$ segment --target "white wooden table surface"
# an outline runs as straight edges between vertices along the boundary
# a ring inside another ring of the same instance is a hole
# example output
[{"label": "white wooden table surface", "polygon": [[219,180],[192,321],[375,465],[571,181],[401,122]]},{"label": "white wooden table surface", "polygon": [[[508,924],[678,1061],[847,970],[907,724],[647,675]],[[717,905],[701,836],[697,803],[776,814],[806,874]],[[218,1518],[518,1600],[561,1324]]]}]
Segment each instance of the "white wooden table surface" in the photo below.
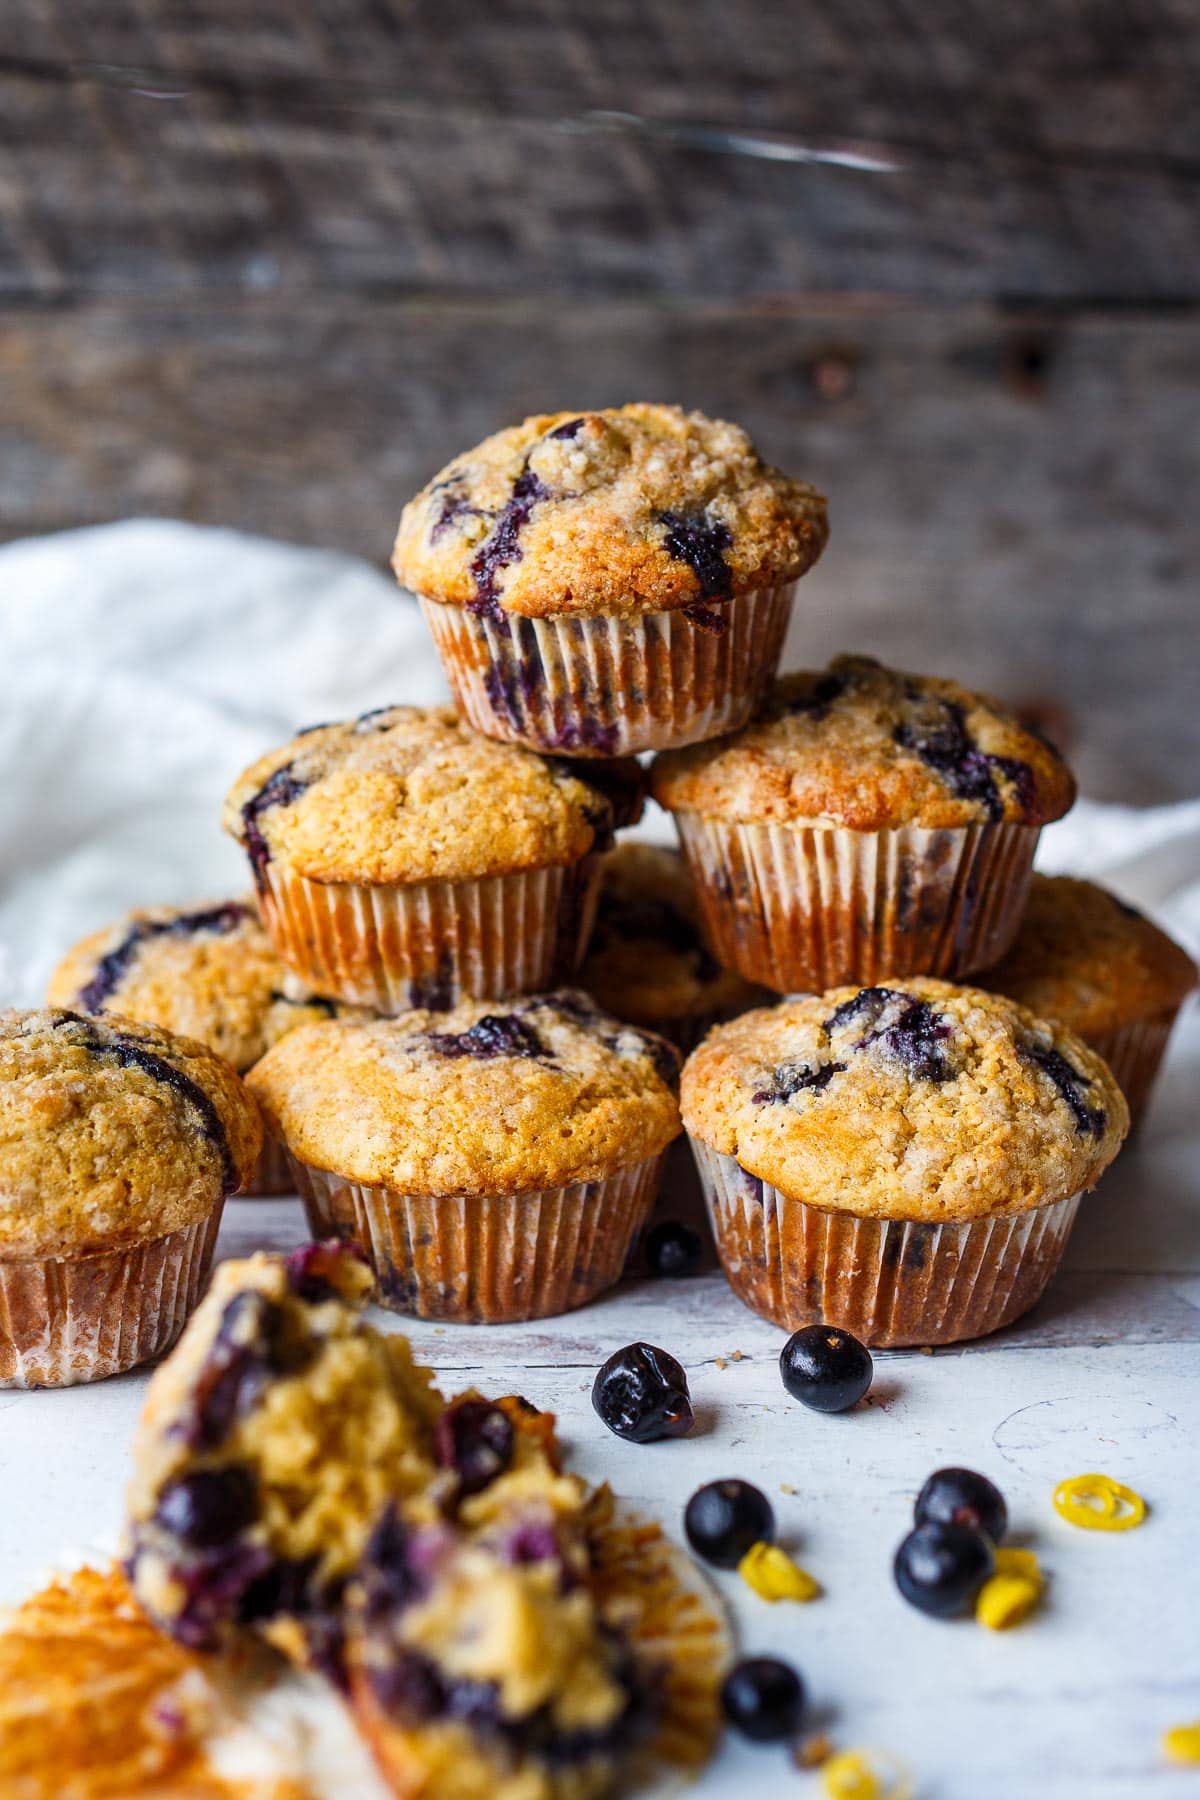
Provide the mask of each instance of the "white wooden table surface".
[{"label": "white wooden table surface", "polygon": [[[914,1773],[920,1800],[1168,1800],[1200,1795],[1200,1772],[1169,1768],[1157,1748],[1162,1729],[1200,1716],[1200,1018],[1177,1037],[1149,1124],[1083,1209],[1062,1274],[1037,1312],[995,1339],[934,1354],[880,1353],[871,1401],[850,1415],[823,1419],[786,1397],[776,1370],[782,1334],[746,1312],[716,1275],[678,1283],[633,1282],[581,1313],[522,1327],[410,1327],[415,1349],[450,1389],[473,1382],[492,1392],[515,1390],[559,1414],[574,1469],[603,1480],[680,1536],[682,1504],[701,1481],[732,1474],[756,1480],[773,1499],[781,1539],[825,1585],[825,1596],[807,1607],[763,1604],[731,1576],[718,1576],[746,1650],[775,1650],[792,1659],[809,1684],[812,1728],[828,1729],[841,1745],[872,1745],[898,1754]],[[19,1598],[54,1561],[112,1538],[119,1523],[127,1447],[145,1383],[133,1375],[88,1389],[0,1394],[0,1602]],[[1006,1634],[927,1620],[903,1604],[890,1582],[890,1560],[924,1476],[946,1462],[984,1470],[1006,1491],[1015,1540],[1034,1546],[1050,1578],[1046,1605],[1030,1623]],[[691,1439],[644,1447],[622,1444],[601,1427],[588,1402],[593,1372],[607,1353],[638,1336],[664,1345],[689,1371],[699,1425]],[[1151,1514],[1142,1529],[1120,1536],[1078,1531],[1056,1519],[1049,1496],[1060,1478],[1095,1469],[1113,1474],[1145,1495]],[[817,1796],[820,1786],[776,1748],[751,1748],[730,1739],[696,1791],[701,1796]],[[240,1202],[229,1205],[221,1252],[289,1246],[304,1235],[299,1202]]]}]

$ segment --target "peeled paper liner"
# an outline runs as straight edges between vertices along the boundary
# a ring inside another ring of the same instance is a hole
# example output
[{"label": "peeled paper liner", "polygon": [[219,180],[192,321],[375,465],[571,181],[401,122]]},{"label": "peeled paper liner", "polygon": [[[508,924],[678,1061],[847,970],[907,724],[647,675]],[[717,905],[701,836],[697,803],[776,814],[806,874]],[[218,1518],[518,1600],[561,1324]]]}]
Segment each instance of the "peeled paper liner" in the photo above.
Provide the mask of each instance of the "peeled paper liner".
[{"label": "peeled paper liner", "polygon": [[[5,1800],[393,1800],[342,1702],[328,1684],[251,1641],[222,1656],[197,1656],[154,1628],[140,1611],[119,1565],[102,1556],[58,1575],[21,1605],[0,1616],[0,1795]],[[721,1600],[684,1551],[602,1487],[593,1492],[585,1524],[595,1564],[595,1591],[606,1616],[623,1624],[640,1667],[664,1681],[664,1713],[657,1733],[635,1764],[623,1793],[666,1797],[710,1757],[720,1731],[719,1686],[734,1652],[731,1630]]]}]

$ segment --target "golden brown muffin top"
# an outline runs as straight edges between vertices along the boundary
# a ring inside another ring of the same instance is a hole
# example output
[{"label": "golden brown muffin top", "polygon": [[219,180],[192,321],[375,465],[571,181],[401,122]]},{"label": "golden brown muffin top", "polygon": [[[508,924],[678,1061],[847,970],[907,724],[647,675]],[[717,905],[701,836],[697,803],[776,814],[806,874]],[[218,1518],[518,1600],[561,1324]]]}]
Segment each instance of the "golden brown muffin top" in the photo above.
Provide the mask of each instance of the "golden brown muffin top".
[{"label": "golden brown muffin top", "polygon": [[11,1258],[77,1255],[157,1238],[195,1223],[250,1179],[261,1147],[261,1123],[256,1106],[233,1069],[204,1045],[158,1028],[121,1018],[82,1016],[68,1011],[50,1009],[0,1012],[0,1255]]},{"label": "golden brown muffin top", "polygon": [[251,900],[227,900],[180,907],[162,906],[134,910],[78,941],[55,969],[47,989],[47,1004],[92,1013],[113,1013],[151,1023],[206,1044],[242,1073],[260,1058],[275,1041],[299,1025],[333,1017],[369,1018],[368,1010],[314,995],[289,969],[272,945]]},{"label": "golden brown muffin top", "polygon": [[730,1016],[768,998],[765,991],[715,962],[702,940],[693,882],[678,850],[644,843],[623,843],[606,859],[595,928],[578,983],[606,1010],[633,1023],[667,1030],[670,1025],[710,1017]]},{"label": "golden brown muffin top", "polygon": [[448,1012],[413,1011],[378,1023],[310,1025],[288,1035],[250,1072],[249,1082],[273,1130],[301,1162],[357,1181],[415,1194],[512,1194],[593,1179],[660,1152],[680,1131],[673,1085],[678,1057],[665,1040],[637,1031],[600,1012],[585,994],[570,991],[509,1001],[464,1001]]},{"label": "golden brown muffin top", "polygon": [[715,1029],[685,1065],[682,1081],[682,1113],[689,1132],[781,1191],[818,1208],[872,1217],[953,1221],[1021,1211],[1091,1188],[1115,1155],[1129,1127],[1128,1107],[1107,1066],[1072,1033],[1042,1021],[1003,997],[918,977],[868,989],[845,988],[755,1011]]},{"label": "golden brown muffin top", "polygon": [[987,985],[1045,1018],[1054,1019],[1085,1037],[1105,1034],[1134,1019],[1146,1019],[1174,1010],[1197,983],[1197,968],[1188,954],[1160,928],[1104,888],[1079,878],[1033,875],[1028,907],[1014,946],[1000,964],[986,972]]},{"label": "golden brown muffin top", "polygon": [[637,404],[598,412],[539,414],[498,433],[448,464],[404,509],[392,559],[398,580],[421,595],[495,616],[570,614],[629,615],[726,601],[754,589],[794,581],[816,561],[827,539],[826,503],[814,489],[765,464],[740,427],[672,406]]},{"label": "golden brown muffin top", "polygon": [[827,823],[857,831],[905,825],[952,827],[1001,821],[1038,826],[1063,815],[1074,801],[1075,782],[1058,753],[991,698],[969,692],[951,681],[890,670],[868,656],[842,656],[822,672],[795,672],[778,681],[764,710],[745,728],[724,738],[659,755],[652,766],[651,791],[664,807],[740,822]]},{"label": "golden brown muffin top", "polygon": [[260,758],[235,783],[225,801],[223,828],[244,846],[256,870],[277,857],[302,876],[318,882],[397,883],[471,879],[573,862],[610,841],[613,804],[568,765],[474,733],[449,707],[397,706],[370,713],[350,722],[314,727]]}]

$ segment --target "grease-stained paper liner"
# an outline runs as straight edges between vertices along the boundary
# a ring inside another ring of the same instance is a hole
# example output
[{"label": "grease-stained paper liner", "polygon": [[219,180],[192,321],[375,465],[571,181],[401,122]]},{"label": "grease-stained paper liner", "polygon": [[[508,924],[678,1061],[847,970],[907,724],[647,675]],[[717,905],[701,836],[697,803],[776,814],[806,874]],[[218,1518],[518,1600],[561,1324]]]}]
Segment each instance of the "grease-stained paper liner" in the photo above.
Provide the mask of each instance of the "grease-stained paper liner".
[{"label": "grease-stained paper liner", "polygon": [[0,1260],[0,1387],[66,1386],[112,1376],[156,1358],[176,1340],[198,1300],[210,1268],[222,1207],[220,1202],[207,1218],[163,1237],[116,1250],[73,1258]]},{"label": "grease-stained paper liner", "polygon": [[318,992],[394,1015],[413,1007],[450,1008],[462,997],[492,998],[541,991],[575,970],[583,958],[594,921],[603,858],[590,854],[572,864],[526,870],[472,880],[373,885],[314,882],[273,859],[261,872],[259,888],[262,915],[275,947],[304,981]]},{"label": "grease-stained paper liner", "polygon": [[477,731],[545,752],[613,756],[683,746],[740,728],[761,705],[778,665],[795,592],[795,583],[757,589],[724,603],[622,617],[611,615],[526,617],[513,613],[492,617],[420,597],[420,604],[459,708]]},{"label": "grease-stained paper liner", "polygon": [[954,978],[991,966],[1005,954],[1018,931],[1025,908],[1039,827],[1003,823],[949,828],[902,827],[862,833],[835,826],[729,822],[684,809],[673,816],[696,887],[704,932],[715,958],[747,978],[785,992],[817,991],[917,973]]},{"label": "grease-stained paper liner", "polygon": [[1034,1306],[1057,1268],[1078,1210],[1079,1192],[1022,1212],[997,1213],[974,1221],[933,1222],[867,1217],[820,1209],[788,1196],[744,1170],[734,1157],[720,1154],[695,1137],[691,1139],[723,1271],[740,1300],[788,1332],[819,1321],[835,1324],[875,1347],[942,1344],[985,1335],[1010,1323]]},{"label": "grease-stained paper liner", "polygon": [[358,1183],[292,1159],[293,1173],[315,1238],[337,1236],[358,1242],[377,1273],[383,1305],[421,1317],[480,1323],[519,1321],[565,1313],[595,1298],[619,1279],[652,1207],[665,1157],[665,1153],[620,1167],[605,1178],[504,1196],[403,1194],[386,1187]]},{"label": "grease-stained paper liner", "polygon": [[1085,1041],[1108,1065],[1128,1103],[1132,1128],[1141,1123],[1180,1007],[1175,1006],[1148,1018],[1130,1021],[1106,1033],[1086,1033]]}]

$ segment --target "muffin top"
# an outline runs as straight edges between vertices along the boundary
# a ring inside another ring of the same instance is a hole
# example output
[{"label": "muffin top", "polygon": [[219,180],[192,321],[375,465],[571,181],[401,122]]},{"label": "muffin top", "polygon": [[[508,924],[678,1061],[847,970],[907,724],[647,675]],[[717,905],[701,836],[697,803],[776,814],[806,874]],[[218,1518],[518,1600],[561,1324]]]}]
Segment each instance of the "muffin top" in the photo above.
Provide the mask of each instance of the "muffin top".
[{"label": "muffin top", "polygon": [[158,907],[131,911],[108,926],[79,940],[51,975],[46,1003],[93,1014],[112,1013],[157,1025],[204,1043],[244,1073],[274,1042],[299,1025],[330,1017],[370,1017],[366,1010],[314,995],[294,976],[272,946],[251,900],[230,900],[183,907]]},{"label": "muffin top", "polygon": [[660,755],[653,765],[650,788],[663,806],[733,821],[822,822],[858,831],[896,826],[951,827],[1002,821],[1037,826],[1064,815],[1075,799],[1074,780],[1058,753],[990,698],[968,692],[951,681],[890,670],[868,656],[842,656],[822,672],[795,672],[778,681],[764,710],[745,729],[721,739]]},{"label": "muffin top", "polygon": [[604,1009],[625,1020],[652,1026],[661,1020],[663,1029],[707,1016],[731,1015],[767,999],[765,991],[717,963],[707,951],[700,933],[694,887],[679,851],[649,844],[624,843],[606,860],[593,938],[577,981]]},{"label": "muffin top", "polygon": [[682,1112],[688,1131],[774,1187],[819,1208],[873,1217],[942,1221],[1024,1210],[1090,1188],[1115,1155],[1128,1128],[1128,1107],[1106,1065],[1069,1031],[1046,1023],[1005,998],[923,977],[865,989],[845,988],[751,1012],[713,1031],[684,1067]]},{"label": "muffin top", "polygon": [[570,863],[611,841],[613,802],[577,775],[573,765],[475,734],[449,707],[398,706],[368,713],[351,722],[313,727],[257,760],[235,783],[225,802],[223,825],[245,848],[257,873],[277,857],[301,875],[317,882],[412,883],[434,879],[463,880]]},{"label": "muffin top", "polygon": [[750,590],[796,580],[816,561],[827,539],[825,503],[814,489],[763,463],[746,433],[734,425],[675,407],[638,404],[599,412],[540,414],[493,436],[446,466],[404,509],[392,561],[399,581],[422,595],[489,615],[630,614],[725,602]]},{"label": "muffin top", "polygon": [[261,1123],[256,1106],[232,1068],[204,1045],[159,1028],[120,1018],[85,1017],[63,1009],[0,1012],[0,1254],[8,1257],[70,1255],[127,1245],[176,1231],[206,1216],[222,1197],[246,1185],[261,1147]]},{"label": "muffin top", "polygon": [[1056,1020],[1085,1037],[1108,1033],[1131,1019],[1148,1018],[1174,1009],[1197,984],[1197,969],[1188,954],[1163,931],[1105,889],[1082,879],[1033,875],[1028,906],[1017,940],[1005,959],[985,974],[989,988],[1008,996],[1042,1017]]},{"label": "muffin top", "polygon": [[673,1088],[678,1062],[671,1045],[604,1015],[583,993],[563,992],[506,1002],[469,1000],[446,1012],[415,1011],[368,1024],[329,1023],[303,1027],[278,1043],[247,1078],[272,1127],[300,1161],[358,1181],[415,1193],[516,1193],[606,1176],[617,1167],[659,1153],[679,1132],[679,1116]]}]

